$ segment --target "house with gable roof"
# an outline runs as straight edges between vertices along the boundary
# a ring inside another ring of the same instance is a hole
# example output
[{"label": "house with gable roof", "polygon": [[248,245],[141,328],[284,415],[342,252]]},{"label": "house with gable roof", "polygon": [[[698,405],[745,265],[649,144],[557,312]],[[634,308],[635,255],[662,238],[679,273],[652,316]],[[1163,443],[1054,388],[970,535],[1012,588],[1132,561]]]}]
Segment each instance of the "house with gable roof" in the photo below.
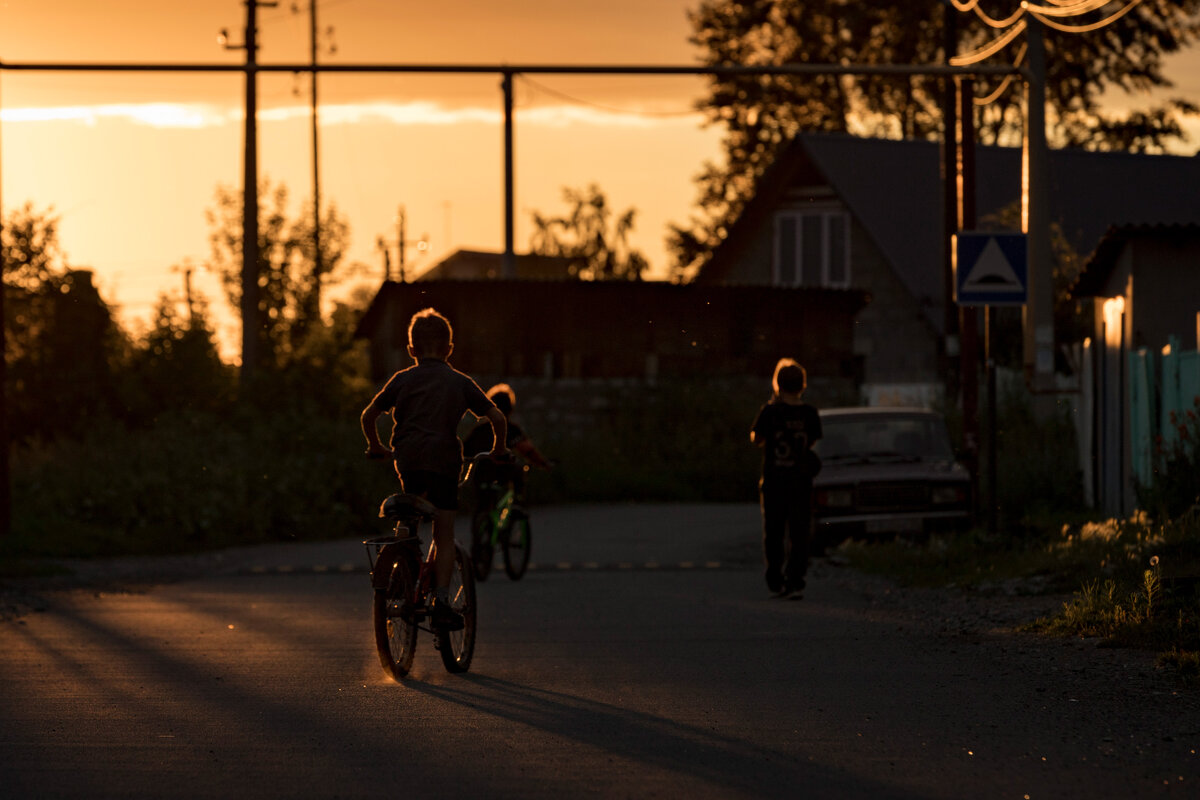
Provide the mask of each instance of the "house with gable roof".
[{"label": "house with gable roof", "polygon": [[[855,319],[853,350],[858,363],[862,400],[870,404],[930,404],[943,393],[947,295],[944,288],[942,159],[938,142],[871,139],[834,134],[801,134],[792,141],[759,180],[756,191],[726,237],[693,279],[699,284],[844,288],[864,290],[872,300]],[[1052,216],[1077,252],[1090,253],[1109,226],[1141,223],[1184,224],[1200,222],[1200,158],[1059,150],[1049,153],[1048,195]],[[980,220],[1020,202],[1022,155],[1016,148],[978,147],[976,151],[976,208]]]}]

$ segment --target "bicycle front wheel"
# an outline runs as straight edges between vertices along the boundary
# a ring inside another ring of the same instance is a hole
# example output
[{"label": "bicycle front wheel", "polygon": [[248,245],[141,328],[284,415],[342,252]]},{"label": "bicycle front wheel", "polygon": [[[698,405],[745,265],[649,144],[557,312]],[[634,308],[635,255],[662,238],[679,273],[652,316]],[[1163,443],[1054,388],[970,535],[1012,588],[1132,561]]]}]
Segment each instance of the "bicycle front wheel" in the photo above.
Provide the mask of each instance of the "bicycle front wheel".
[{"label": "bicycle front wheel", "polygon": [[528,517],[524,514],[519,514],[512,521],[503,542],[503,553],[506,574],[513,580],[518,580],[524,575],[530,559],[531,537],[530,523]]},{"label": "bicycle front wheel", "polygon": [[414,603],[416,595],[416,575],[407,558],[401,558],[396,564],[386,588],[376,589],[374,593],[373,618],[376,645],[381,664],[386,672],[396,680],[400,680],[407,675],[413,664],[417,634],[417,609]]},{"label": "bicycle front wheel", "polygon": [[473,655],[475,643],[477,610],[476,606],[475,577],[470,557],[463,547],[456,544],[455,563],[449,586],[450,606],[464,618],[464,628],[456,631],[436,630],[437,646],[445,668],[453,674],[468,671]]}]

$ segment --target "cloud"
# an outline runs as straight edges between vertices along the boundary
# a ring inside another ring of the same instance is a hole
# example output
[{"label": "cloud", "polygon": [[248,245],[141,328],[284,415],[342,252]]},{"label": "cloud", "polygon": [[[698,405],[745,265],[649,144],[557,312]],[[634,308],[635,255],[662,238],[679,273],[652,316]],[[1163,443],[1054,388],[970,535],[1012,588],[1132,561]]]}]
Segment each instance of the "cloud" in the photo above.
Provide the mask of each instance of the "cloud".
[{"label": "cloud", "polygon": [[0,120],[6,123],[41,122],[76,122],[94,126],[102,120],[122,120],[157,128],[172,128],[195,129],[226,124],[230,119],[230,115],[217,107],[204,104],[152,103],[126,103],[101,105],[7,108],[0,112]]},{"label": "cloud", "polygon": [[[244,117],[241,109],[194,103],[127,103],[102,105],[10,108],[0,111],[0,120],[6,123],[73,122],[93,126],[102,121],[113,120],[164,129],[196,129],[221,126],[240,121]],[[319,112],[322,125],[331,126],[373,122],[405,126],[450,126],[464,124],[501,125],[503,118],[501,108],[470,107],[452,108],[426,101],[401,103],[377,101],[357,103],[323,105]],[[574,105],[540,105],[516,110],[518,123],[554,127],[580,125],[615,128],[642,129],[698,124],[700,117],[693,114],[662,116]],[[283,122],[309,117],[307,104],[259,109],[260,122]]]}]

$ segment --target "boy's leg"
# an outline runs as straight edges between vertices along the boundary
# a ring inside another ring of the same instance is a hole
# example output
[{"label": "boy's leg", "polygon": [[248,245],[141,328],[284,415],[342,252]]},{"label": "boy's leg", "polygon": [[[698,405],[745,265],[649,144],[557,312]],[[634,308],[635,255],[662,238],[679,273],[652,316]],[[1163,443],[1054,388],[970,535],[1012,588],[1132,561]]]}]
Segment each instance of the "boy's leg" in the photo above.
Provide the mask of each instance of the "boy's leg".
[{"label": "boy's leg", "polygon": [[788,561],[785,572],[785,582],[789,590],[796,591],[804,589],[809,557],[811,530],[811,482],[805,482],[796,488],[789,498],[787,518],[789,549]]},{"label": "boy's leg", "polygon": [[776,489],[764,483],[760,488],[760,501],[763,523],[763,549],[766,572],[765,576],[769,591],[778,592],[783,589],[783,571],[785,555],[784,548],[784,538],[786,522],[786,505],[780,500],[785,500]]},{"label": "boy's leg", "polygon": [[445,510],[439,509],[436,513],[433,525],[433,537],[436,545],[435,564],[435,579],[436,587],[441,588],[448,587],[453,571],[456,554],[455,550],[454,529],[456,514],[455,510]]}]

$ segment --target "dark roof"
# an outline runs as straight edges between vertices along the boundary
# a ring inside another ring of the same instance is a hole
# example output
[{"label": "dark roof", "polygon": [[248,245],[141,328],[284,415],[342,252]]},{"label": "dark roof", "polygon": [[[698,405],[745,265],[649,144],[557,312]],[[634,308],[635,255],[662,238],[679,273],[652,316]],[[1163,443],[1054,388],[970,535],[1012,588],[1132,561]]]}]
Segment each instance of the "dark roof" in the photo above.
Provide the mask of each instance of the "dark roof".
[{"label": "dark roof", "polygon": [[[421,281],[440,279],[495,279],[501,277],[503,268],[503,254],[498,252],[458,249],[435,264],[415,279]],[[539,278],[560,279],[570,277],[574,268],[581,266],[581,259],[533,254],[515,254],[516,278]]]},{"label": "dark roof", "polygon": [[[831,185],[915,297],[922,302],[929,320],[939,332],[943,326],[943,303],[941,146],[938,142],[871,139],[835,134],[802,134],[792,141],[759,181],[756,193],[730,231],[726,241],[701,268],[698,280],[721,282],[733,270],[735,245],[749,237],[792,184],[811,165]],[[1051,214],[1077,252],[1088,253],[1110,225],[1140,223],[1175,224],[1200,223],[1200,157],[1189,157],[1055,150],[1049,154]],[[978,147],[976,151],[978,220],[1020,200],[1021,152],[1016,148]]]},{"label": "dark roof", "polygon": [[[547,291],[560,295],[587,293],[596,308],[619,314],[629,310],[620,304],[638,296],[652,304],[659,298],[682,295],[695,297],[700,304],[715,295],[733,297],[748,308],[761,305],[769,298],[807,298],[820,305],[836,308],[849,309],[848,314],[856,314],[869,300],[867,293],[856,289],[837,289],[817,287],[778,287],[755,285],[731,286],[707,286],[690,283],[683,284],[665,281],[587,281],[576,279],[540,279],[519,278],[482,281],[474,279],[435,279],[413,282],[384,281],[356,326],[353,338],[371,338],[380,325],[390,303],[399,303],[408,297],[426,297],[442,290],[477,296],[482,292],[494,292],[498,297],[511,290],[543,293]],[[555,298],[546,298],[546,302],[556,302]],[[534,302],[530,307],[539,308]]]},{"label": "dark roof", "polygon": [[1071,289],[1071,295],[1076,298],[1105,295],[1107,282],[1127,241],[1150,238],[1172,240],[1187,239],[1200,239],[1200,224],[1182,225],[1133,225],[1111,226],[1103,236]]}]

